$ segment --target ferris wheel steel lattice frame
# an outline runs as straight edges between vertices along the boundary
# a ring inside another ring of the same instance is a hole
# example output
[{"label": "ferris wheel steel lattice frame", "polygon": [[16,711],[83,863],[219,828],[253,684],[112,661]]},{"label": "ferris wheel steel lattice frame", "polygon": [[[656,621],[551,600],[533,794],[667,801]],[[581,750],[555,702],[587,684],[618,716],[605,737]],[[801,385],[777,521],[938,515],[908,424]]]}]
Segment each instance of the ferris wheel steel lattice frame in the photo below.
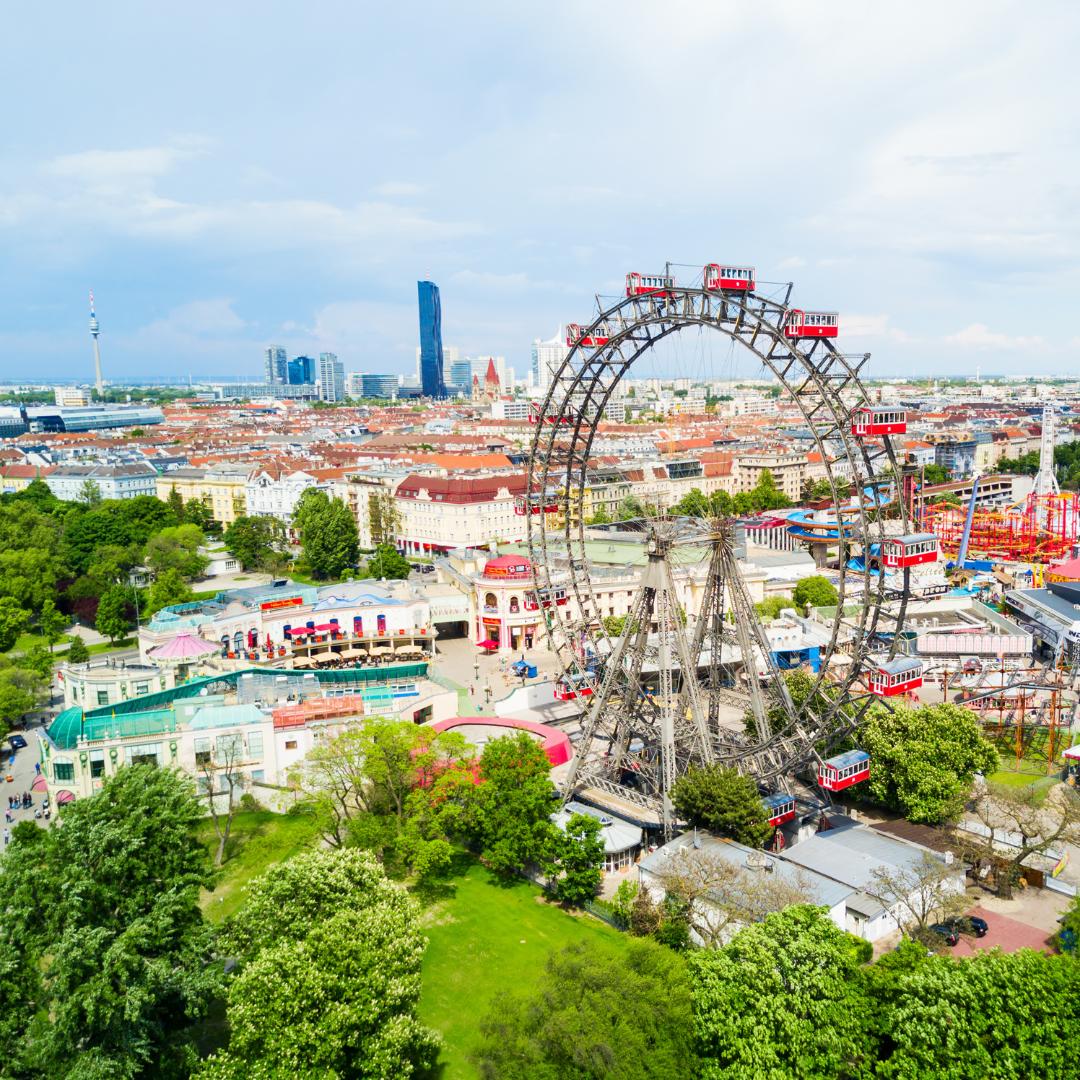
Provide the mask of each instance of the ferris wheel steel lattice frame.
[{"label": "ferris wheel steel lattice frame", "polygon": [[[638,359],[672,334],[691,327],[712,328],[747,350],[777,379],[783,394],[799,408],[822,461],[835,508],[840,572],[836,613],[813,687],[814,708],[787,705],[785,722],[753,735],[738,736],[710,729],[707,758],[737,768],[767,790],[819,758],[819,748],[830,748],[857,730],[874,696],[858,685],[870,651],[895,656],[906,609],[910,581],[905,568],[902,591],[888,586],[885,573],[871,571],[870,547],[885,540],[884,512],[887,505],[908,532],[907,508],[899,493],[901,473],[889,437],[857,438],[851,431],[852,410],[870,399],[858,375],[870,354],[844,355],[829,338],[793,338],[785,333],[792,287],[788,284],[782,301],[750,292],[723,291],[673,284],[659,292],[626,296],[607,304],[596,297],[597,315],[572,344],[553,378],[535,423],[524,499],[534,583],[548,638],[568,673],[583,674],[585,653],[611,658],[620,645],[605,632],[589,572],[583,509],[592,450],[604,411],[619,383]],[[593,694],[563,797],[587,787],[653,813],[669,833],[671,761],[643,789],[610,774],[591,748],[599,735],[621,721],[603,715],[604,703]],[[842,641],[850,659],[838,678],[831,662]],[[855,496],[850,503],[839,498],[838,480],[851,480]],[[551,599],[560,586],[572,593],[574,602],[561,607]],[[862,583],[854,613],[844,603],[853,594],[852,576]],[[850,549],[862,548],[862,570],[848,568]],[[886,471],[893,486],[892,495],[882,493]],[[834,469],[834,456],[847,462],[845,470]],[[701,648],[702,634],[695,633],[695,648]],[[639,656],[629,664],[641,673]]]}]

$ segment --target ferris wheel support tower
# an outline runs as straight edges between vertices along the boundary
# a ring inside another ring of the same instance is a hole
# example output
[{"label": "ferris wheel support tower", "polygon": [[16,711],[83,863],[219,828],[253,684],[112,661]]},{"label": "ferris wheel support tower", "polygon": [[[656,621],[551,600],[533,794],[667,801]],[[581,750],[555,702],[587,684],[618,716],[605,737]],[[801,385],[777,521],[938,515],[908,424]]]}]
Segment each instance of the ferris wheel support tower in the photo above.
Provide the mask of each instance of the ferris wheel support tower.
[{"label": "ferris wheel support tower", "polygon": [[1053,405],[1045,405],[1042,415],[1040,455],[1039,469],[1034,481],[1033,494],[1037,496],[1057,495],[1061,493],[1055,474],[1054,457],[1055,445],[1056,411]]}]

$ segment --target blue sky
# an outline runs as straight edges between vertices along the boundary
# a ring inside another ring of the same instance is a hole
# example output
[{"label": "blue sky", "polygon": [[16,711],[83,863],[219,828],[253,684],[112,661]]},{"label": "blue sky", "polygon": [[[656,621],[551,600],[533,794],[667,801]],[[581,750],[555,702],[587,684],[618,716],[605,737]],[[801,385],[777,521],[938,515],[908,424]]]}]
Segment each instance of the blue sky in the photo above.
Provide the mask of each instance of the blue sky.
[{"label": "blue sky", "polygon": [[1075,52],[1080,13],[1073,4],[799,2],[455,4],[253,3],[162,5],[63,2],[7,13],[0,57],[6,107],[0,155],[0,378],[91,376],[85,293],[97,293],[106,375],[257,372],[266,343],[282,343],[292,352],[337,351],[350,371],[412,371],[417,337],[415,281],[430,276],[443,289],[444,339],[470,352],[502,354],[523,373],[531,340],[590,314],[594,294],[617,292],[627,270],[728,260],[755,264],[762,280],[793,280],[803,306],[840,309],[847,348],[874,353],[873,373],[1080,372],[1080,323],[1077,319],[1080,101]]}]

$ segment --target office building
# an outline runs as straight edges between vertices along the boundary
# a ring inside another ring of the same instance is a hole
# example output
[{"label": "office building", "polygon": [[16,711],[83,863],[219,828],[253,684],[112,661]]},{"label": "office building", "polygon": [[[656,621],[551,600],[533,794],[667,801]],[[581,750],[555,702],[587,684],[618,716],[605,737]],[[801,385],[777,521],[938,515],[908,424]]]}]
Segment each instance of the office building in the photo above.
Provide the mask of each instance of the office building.
[{"label": "office building", "polygon": [[319,354],[318,379],[320,387],[320,400],[331,403],[343,401],[345,397],[344,372],[343,364],[334,353],[325,352]]},{"label": "office building", "polygon": [[287,362],[287,380],[290,385],[306,385],[316,382],[315,373],[316,364],[313,358],[301,355]]},{"label": "office building", "polygon": [[450,377],[448,389],[453,392],[467,395],[471,392],[472,374],[472,364],[469,359],[454,361],[450,366]]},{"label": "office building", "polygon": [[567,348],[561,327],[554,337],[546,341],[535,339],[532,346],[531,365],[531,381],[534,388],[540,391],[545,391],[549,388],[554,373],[558,371],[566,356]]},{"label": "office building", "polygon": [[398,376],[391,374],[366,373],[361,376],[363,396],[367,398],[393,398],[397,396],[398,384]]},{"label": "office building", "polygon": [[363,373],[355,372],[348,372],[345,376],[345,393],[348,398],[354,399],[363,397]]},{"label": "office building", "polygon": [[65,407],[83,407],[91,405],[91,394],[89,389],[80,387],[62,387],[54,387],[54,398],[56,406]]},{"label": "office building", "polygon": [[420,347],[421,351],[420,368],[421,389],[424,396],[438,399],[446,397],[444,373],[444,358],[441,327],[441,305],[439,289],[432,281],[418,281],[418,296]]},{"label": "office building", "polygon": [[279,346],[270,346],[265,351],[265,381],[270,384],[285,384],[288,380],[288,364],[286,350]]}]

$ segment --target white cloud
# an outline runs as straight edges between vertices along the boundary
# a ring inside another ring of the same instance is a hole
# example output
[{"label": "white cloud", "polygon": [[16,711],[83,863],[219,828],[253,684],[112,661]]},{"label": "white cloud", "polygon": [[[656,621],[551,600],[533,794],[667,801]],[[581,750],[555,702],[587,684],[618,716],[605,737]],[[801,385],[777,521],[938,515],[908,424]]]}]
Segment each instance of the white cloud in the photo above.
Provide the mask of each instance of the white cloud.
[{"label": "white cloud", "polygon": [[945,341],[950,344],[977,350],[1028,350],[1045,348],[1046,342],[1042,336],[1011,336],[1005,333],[990,330],[986,324],[976,322],[951,335],[946,336]]},{"label": "white cloud", "polygon": [[777,265],[781,269],[795,269],[807,266],[807,260],[801,256],[793,255],[781,259]]},{"label": "white cloud", "polygon": [[842,312],[840,316],[840,332],[843,339],[854,338],[872,338],[883,339],[898,343],[905,343],[913,340],[906,332],[890,324],[890,317],[886,314],[861,314]]}]

